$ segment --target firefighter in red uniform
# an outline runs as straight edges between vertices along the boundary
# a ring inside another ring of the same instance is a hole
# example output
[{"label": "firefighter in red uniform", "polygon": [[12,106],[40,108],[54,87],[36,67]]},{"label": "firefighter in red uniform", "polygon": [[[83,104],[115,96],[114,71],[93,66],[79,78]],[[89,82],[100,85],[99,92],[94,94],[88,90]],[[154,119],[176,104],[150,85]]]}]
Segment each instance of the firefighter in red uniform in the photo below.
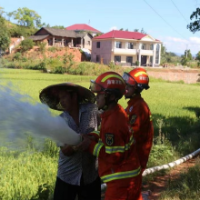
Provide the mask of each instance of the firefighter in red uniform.
[{"label": "firefighter in red uniform", "polygon": [[128,105],[126,109],[129,118],[129,122],[134,132],[134,137],[136,141],[137,152],[139,157],[142,172],[145,170],[152,145],[153,136],[154,132],[153,125],[151,117],[151,113],[149,108],[147,104],[141,96],[141,93],[143,89],[148,89],[149,87],[149,78],[147,74],[145,69],[141,68],[138,68],[134,69],[128,73],[124,72],[123,77],[126,83],[126,90],[125,97],[131,99],[128,101]]},{"label": "firefighter in red uniform", "polygon": [[90,137],[83,135],[83,141],[78,148],[89,152],[98,157],[98,167],[99,175],[103,182],[107,184],[107,189],[105,195],[105,200],[142,200],[141,189],[141,177],[140,175],[141,171],[138,157],[136,152],[136,148],[132,130],[129,125],[128,117],[125,111],[117,102],[122,97],[125,92],[125,83],[122,77],[118,74],[114,72],[106,72],[97,77],[96,81],[91,81],[91,91],[97,94],[97,105],[99,109],[103,109],[104,111],[101,115],[101,124],[100,131],[91,133]]}]

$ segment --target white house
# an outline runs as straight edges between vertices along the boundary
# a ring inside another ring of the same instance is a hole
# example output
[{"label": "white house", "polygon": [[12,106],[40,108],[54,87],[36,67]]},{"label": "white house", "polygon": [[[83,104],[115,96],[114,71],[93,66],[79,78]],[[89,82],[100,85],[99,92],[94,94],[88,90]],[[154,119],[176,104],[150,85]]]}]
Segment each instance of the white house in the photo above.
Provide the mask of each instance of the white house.
[{"label": "white house", "polygon": [[138,32],[133,32],[125,31],[113,30],[100,36],[92,38],[92,47],[91,62],[103,62],[104,64],[108,64],[113,61],[115,64],[131,66],[137,64],[141,66],[160,66],[161,50],[161,41],[158,40],[147,34],[143,34]]}]

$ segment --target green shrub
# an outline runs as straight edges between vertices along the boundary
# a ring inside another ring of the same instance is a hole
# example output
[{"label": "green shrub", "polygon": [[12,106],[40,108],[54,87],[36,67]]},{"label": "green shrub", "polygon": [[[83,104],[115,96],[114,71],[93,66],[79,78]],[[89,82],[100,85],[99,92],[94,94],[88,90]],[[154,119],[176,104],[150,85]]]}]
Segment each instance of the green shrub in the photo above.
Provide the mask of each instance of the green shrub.
[{"label": "green shrub", "polygon": [[66,68],[65,68],[61,66],[57,66],[59,67],[55,67],[51,72],[51,73],[56,74],[64,74],[66,72]]},{"label": "green shrub", "polygon": [[74,63],[74,55],[72,53],[68,54],[66,53],[68,52],[66,52],[63,57],[63,63],[67,69],[67,67],[72,67],[70,66],[74,65],[75,61]]},{"label": "green shrub", "polygon": [[22,62],[27,62],[28,60],[28,58],[24,57],[21,58]]},{"label": "green shrub", "polygon": [[108,66],[111,68],[109,69],[115,69],[116,66],[115,66],[114,62],[110,62]]},{"label": "green shrub", "polygon": [[53,46],[51,47],[50,48],[49,46],[48,51],[52,52],[56,52],[57,50],[57,48]]},{"label": "green shrub", "polygon": [[137,66],[139,66],[139,64],[140,64],[138,60],[135,62],[136,67]]},{"label": "green shrub", "polygon": [[29,50],[33,48],[34,44],[33,40],[31,39],[26,39],[22,41],[20,45],[21,49],[21,52],[24,52]]},{"label": "green shrub", "polygon": [[39,50],[41,53],[45,53],[46,47],[46,43],[45,42],[41,42],[37,45],[39,46]]},{"label": "green shrub", "polygon": [[14,54],[13,59],[13,60],[17,60],[17,61],[21,60],[22,56],[20,52],[18,52]]}]

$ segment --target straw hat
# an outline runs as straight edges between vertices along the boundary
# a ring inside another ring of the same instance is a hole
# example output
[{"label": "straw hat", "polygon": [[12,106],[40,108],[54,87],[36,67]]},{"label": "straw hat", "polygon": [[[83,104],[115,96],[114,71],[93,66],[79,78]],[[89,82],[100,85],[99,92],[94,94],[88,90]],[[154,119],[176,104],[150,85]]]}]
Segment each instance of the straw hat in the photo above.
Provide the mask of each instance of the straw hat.
[{"label": "straw hat", "polygon": [[40,93],[39,97],[42,103],[46,104],[47,105],[52,109],[56,110],[63,111],[63,109],[59,102],[60,102],[59,97],[59,91],[61,90],[65,90],[70,92],[75,91],[73,92],[77,92],[79,101],[80,105],[81,104],[89,102],[94,103],[95,101],[95,96],[90,90],[85,88],[85,87],[71,83],[63,83],[59,84],[51,85],[43,89]]}]

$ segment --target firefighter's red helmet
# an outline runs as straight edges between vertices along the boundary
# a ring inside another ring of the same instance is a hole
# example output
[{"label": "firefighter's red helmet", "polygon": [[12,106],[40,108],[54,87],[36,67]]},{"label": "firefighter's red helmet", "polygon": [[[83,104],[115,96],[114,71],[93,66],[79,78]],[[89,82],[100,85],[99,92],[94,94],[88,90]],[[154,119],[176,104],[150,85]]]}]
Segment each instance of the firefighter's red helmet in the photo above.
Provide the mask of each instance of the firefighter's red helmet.
[{"label": "firefighter's red helmet", "polygon": [[128,73],[124,72],[123,77],[124,81],[125,79],[126,84],[128,84],[132,86],[137,86],[137,88],[141,90],[146,89],[150,88],[149,87],[149,78],[147,73],[145,69],[143,68],[136,68],[132,70]]},{"label": "firefighter's red helmet", "polygon": [[125,83],[122,77],[122,76],[115,72],[105,72],[97,77],[95,81],[93,80],[91,80],[90,88],[92,92],[96,93],[107,92],[115,94],[119,99],[122,97],[125,92]]}]

